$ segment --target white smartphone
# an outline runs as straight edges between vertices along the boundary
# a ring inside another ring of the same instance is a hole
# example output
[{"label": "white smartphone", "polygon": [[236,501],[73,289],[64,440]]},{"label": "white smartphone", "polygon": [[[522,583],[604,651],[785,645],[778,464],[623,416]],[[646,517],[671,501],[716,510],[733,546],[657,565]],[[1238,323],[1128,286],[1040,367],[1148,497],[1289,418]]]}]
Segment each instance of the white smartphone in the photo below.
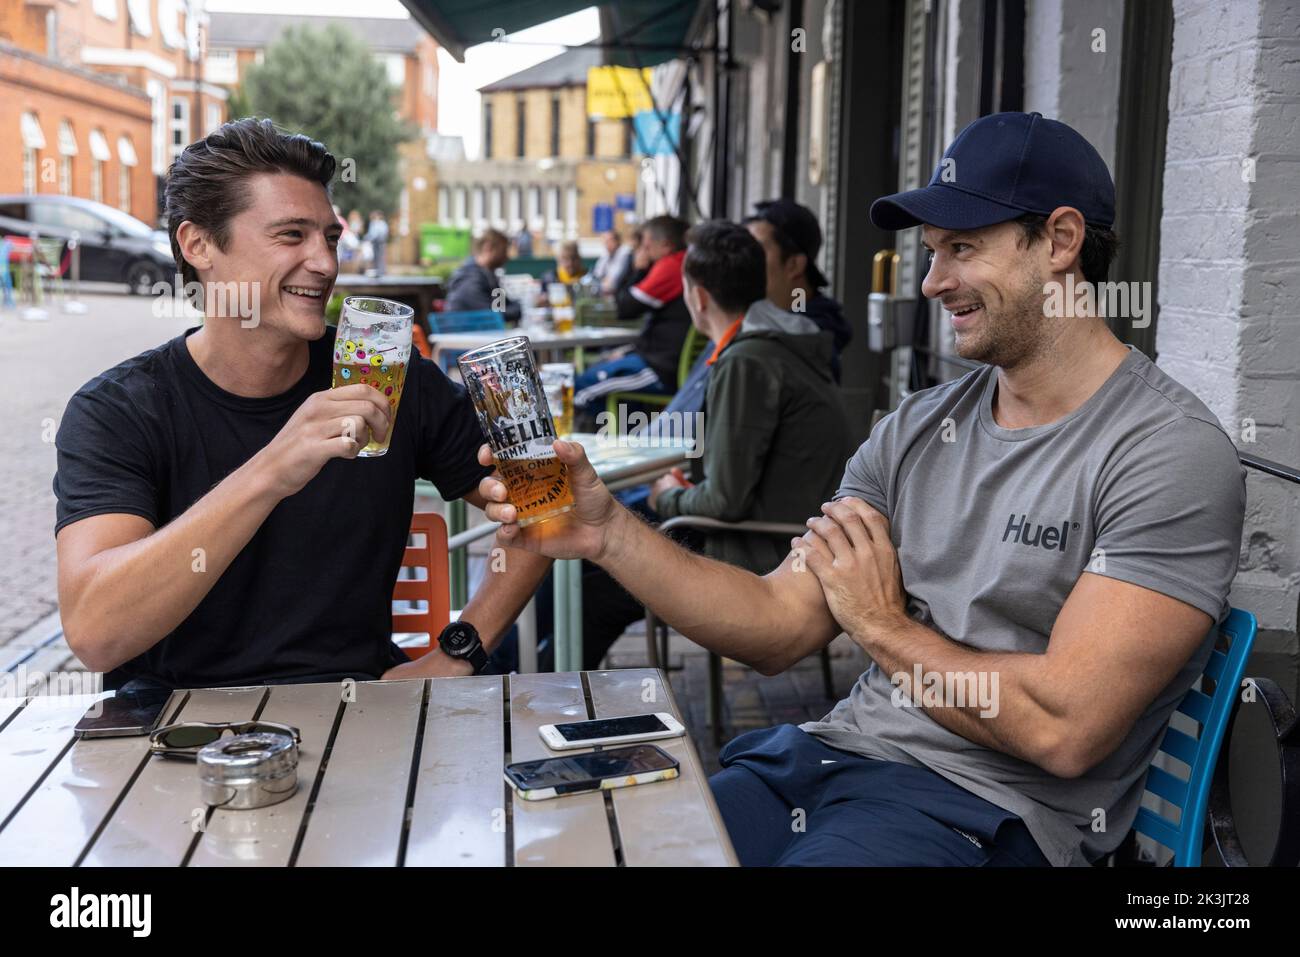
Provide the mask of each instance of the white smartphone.
[{"label": "white smartphone", "polygon": [[685,735],[685,727],[669,713],[651,713],[639,715],[544,725],[539,728],[539,733],[548,747],[554,750],[564,750],[641,742]]}]

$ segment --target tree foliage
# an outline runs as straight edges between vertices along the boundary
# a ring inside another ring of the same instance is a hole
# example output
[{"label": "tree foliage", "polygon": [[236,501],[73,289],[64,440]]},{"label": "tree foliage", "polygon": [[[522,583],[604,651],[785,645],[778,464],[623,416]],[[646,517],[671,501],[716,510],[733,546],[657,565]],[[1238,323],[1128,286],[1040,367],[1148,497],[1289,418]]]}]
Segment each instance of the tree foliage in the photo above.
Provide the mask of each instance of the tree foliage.
[{"label": "tree foliage", "polygon": [[399,118],[394,106],[397,89],[389,81],[385,66],[371,55],[364,42],[334,24],[320,30],[309,26],[289,27],[265,52],[264,63],[248,67],[242,85],[231,98],[231,115],[251,115],[271,118],[280,128],[305,134],[323,143],[339,163],[331,193],[345,214],[354,207],[366,215],[371,209],[395,210],[401,187],[397,146],[416,137],[419,131]]}]

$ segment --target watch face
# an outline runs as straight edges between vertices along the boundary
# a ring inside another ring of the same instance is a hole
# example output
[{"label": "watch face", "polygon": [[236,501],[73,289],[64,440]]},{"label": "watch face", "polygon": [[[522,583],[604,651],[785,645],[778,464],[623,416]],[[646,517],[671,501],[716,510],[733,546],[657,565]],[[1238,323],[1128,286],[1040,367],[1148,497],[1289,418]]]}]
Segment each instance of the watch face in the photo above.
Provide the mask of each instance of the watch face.
[{"label": "watch face", "polygon": [[449,626],[440,642],[446,652],[453,655],[461,653],[469,649],[474,644],[475,632],[471,626],[459,623],[455,623]]}]

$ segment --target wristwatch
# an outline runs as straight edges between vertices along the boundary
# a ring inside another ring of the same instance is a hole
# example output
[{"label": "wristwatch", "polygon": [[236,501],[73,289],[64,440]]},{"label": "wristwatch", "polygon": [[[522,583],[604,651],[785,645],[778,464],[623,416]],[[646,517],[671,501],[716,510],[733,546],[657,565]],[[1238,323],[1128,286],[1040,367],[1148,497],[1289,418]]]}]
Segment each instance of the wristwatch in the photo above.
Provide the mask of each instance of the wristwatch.
[{"label": "wristwatch", "polygon": [[472,624],[458,620],[447,625],[440,634],[438,640],[442,651],[451,657],[466,660],[474,667],[474,674],[482,674],[488,663],[488,656],[483,646],[478,633]]}]

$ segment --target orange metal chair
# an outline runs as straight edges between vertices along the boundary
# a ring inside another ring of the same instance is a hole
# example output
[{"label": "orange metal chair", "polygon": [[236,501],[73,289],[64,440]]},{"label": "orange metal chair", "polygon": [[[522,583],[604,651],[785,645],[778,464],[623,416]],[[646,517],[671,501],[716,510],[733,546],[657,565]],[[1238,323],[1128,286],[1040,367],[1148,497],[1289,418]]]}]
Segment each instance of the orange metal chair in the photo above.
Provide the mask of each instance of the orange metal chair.
[{"label": "orange metal chair", "polygon": [[411,535],[423,535],[424,545],[406,547],[401,569],[425,569],[425,578],[398,578],[392,598],[397,601],[424,601],[427,609],[421,612],[393,612],[392,619],[394,633],[428,633],[428,643],[403,648],[409,658],[416,659],[429,652],[433,642],[450,620],[451,606],[449,584],[448,532],[444,518],[435,512],[417,512],[412,515]]}]

